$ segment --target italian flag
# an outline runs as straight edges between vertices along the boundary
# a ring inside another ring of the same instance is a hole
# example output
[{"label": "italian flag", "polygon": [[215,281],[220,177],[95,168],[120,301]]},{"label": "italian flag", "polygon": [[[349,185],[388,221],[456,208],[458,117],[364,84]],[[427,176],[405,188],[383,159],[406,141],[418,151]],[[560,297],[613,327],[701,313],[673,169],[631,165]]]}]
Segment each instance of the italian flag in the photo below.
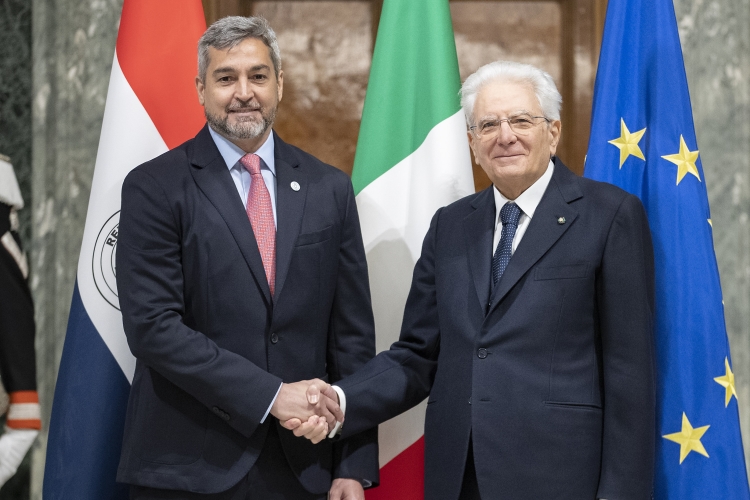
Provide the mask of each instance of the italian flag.
[{"label": "italian flag", "polygon": [[[398,337],[414,266],[421,252],[421,245],[432,217],[437,209],[475,191],[464,116],[459,103],[460,78],[448,0],[385,0],[380,21],[357,147],[352,179],[354,185],[369,269],[378,351],[386,350]],[[367,500],[411,500],[423,497],[423,439],[425,402],[380,426],[381,487],[367,491]]]}]

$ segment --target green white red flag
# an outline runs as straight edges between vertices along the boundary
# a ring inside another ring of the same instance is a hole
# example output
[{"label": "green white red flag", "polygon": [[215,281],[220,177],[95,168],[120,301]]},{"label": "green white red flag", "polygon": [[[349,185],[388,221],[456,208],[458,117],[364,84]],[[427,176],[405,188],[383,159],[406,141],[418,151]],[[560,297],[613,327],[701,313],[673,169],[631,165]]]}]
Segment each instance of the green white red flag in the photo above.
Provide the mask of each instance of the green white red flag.
[{"label": "green white red flag", "polygon": [[[431,219],[437,209],[474,192],[473,177],[464,116],[459,103],[460,78],[448,0],[385,0],[380,21],[357,147],[352,179],[354,185],[369,269],[378,351],[386,350],[398,337],[413,270]],[[425,402],[380,426],[381,487],[367,491],[367,500],[413,500],[423,497],[423,439]]]}]

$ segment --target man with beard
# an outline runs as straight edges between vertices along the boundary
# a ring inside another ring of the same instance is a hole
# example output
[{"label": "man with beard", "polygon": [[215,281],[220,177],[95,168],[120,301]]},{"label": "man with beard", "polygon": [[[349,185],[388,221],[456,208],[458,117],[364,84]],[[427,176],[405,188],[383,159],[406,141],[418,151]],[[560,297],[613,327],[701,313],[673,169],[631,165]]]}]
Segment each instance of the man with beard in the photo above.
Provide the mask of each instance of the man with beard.
[{"label": "man with beard", "polygon": [[367,431],[348,439],[316,445],[296,438],[278,422],[294,417],[306,418],[311,440],[320,442],[342,410],[325,395],[311,405],[305,396],[306,383],[295,381],[317,378],[336,382],[374,357],[374,334],[366,262],[352,186],[347,175],[281,140],[271,129],[283,89],[283,75],[275,34],[263,18],[226,17],[209,27],[198,44],[199,73],[195,85],[208,122],[195,138],[130,172],[123,185],[117,260],[117,280],[125,333],[137,362],[128,406],[118,481],[131,484],[131,499],[327,499],[364,499],[363,486],[378,482],[377,431]]}]

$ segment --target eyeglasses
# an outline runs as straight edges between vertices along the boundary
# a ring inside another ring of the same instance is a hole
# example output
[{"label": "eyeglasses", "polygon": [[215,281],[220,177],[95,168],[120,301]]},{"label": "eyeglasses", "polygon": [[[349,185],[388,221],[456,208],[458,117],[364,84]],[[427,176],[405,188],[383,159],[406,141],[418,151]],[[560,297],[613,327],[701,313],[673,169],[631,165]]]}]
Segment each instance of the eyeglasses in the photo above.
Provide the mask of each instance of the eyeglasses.
[{"label": "eyeglasses", "polygon": [[542,120],[549,123],[549,119],[543,116],[533,116],[527,113],[522,113],[503,119],[490,119],[484,120],[476,125],[469,127],[476,137],[482,140],[493,138],[499,134],[503,122],[507,122],[511,130],[517,135],[526,135],[530,133],[532,128],[542,122],[537,120]]}]

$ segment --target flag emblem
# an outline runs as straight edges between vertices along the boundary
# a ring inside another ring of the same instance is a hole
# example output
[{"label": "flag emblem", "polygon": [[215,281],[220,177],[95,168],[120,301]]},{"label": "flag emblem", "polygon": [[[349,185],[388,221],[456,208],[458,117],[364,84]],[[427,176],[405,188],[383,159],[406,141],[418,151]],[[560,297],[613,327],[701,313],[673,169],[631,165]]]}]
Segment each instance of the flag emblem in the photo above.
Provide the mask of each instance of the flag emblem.
[{"label": "flag emblem", "polygon": [[100,230],[95,243],[92,260],[92,272],[96,288],[107,303],[119,311],[120,310],[118,297],[117,293],[115,260],[119,226],[119,218],[120,212],[119,210],[107,220]]}]

